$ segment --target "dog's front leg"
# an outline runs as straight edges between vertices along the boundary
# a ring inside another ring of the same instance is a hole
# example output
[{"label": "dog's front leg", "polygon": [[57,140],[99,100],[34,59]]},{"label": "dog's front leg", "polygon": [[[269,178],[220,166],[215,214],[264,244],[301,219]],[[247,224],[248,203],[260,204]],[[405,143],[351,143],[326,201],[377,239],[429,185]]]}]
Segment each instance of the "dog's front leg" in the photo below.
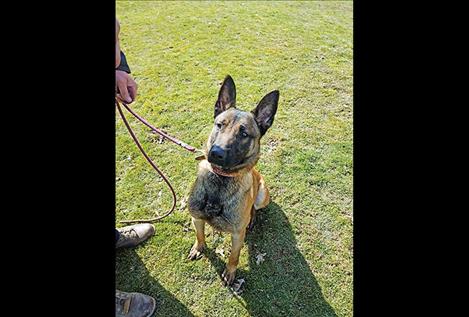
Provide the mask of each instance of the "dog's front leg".
[{"label": "dog's front leg", "polygon": [[227,286],[232,284],[234,280],[238,263],[239,261],[240,252],[243,246],[246,232],[246,228],[244,228],[240,231],[232,234],[232,248],[228,263],[222,275],[223,285]]},{"label": "dog's front leg", "polygon": [[188,259],[193,260],[199,259],[202,255],[202,253],[205,248],[206,243],[205,242],[205,221],[200,219],[192,218],[192,222],[195,228],[196,232],[196,240],[190,251],[188,258]]}]

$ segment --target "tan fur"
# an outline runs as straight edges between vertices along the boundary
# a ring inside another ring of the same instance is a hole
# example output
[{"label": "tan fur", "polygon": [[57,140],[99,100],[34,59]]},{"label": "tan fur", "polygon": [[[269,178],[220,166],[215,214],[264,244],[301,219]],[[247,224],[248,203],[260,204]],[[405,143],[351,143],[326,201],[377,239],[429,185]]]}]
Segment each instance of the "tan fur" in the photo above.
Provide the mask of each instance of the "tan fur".
[{"label": "tan fur", "polygon": [[192,187],[188,202],[189,209],[196,232],[196,240],[187,258],[194,260],[201,256],[206,244],[204,231],[206,222],[216,230],[230,232],[232,237],[232,249],[226,268],[222,275],[225,285],[233,283],[241,250],[243,246],[247,228],[252,228],[256,211],[267,206],[270,200],[269,191],[260,173],[254,168],[260,156],[260,139],[271,125],[277,109],[279,91],[273,91],[263,97],[255,109],[250,112],[235,109],[236,97],[234,81],[228,75],[222,84],[217,101],[214,108],[214,124],[205,149],[205,156],[200,158],[197,178]]},{"label": "tan fur", "polygon": [[[225,270],[223,273],[224,284],[231,284],[234,279],[236,270],[239,260],[240,252],[243,246],[247,228],[253,219],[256,210],[266,207],[270,200],[269,192],[262,175],[254,168],[238,170],[238,175],[234,179],[238,187],[240,192],[244,193],[241,200],[235,212],[239,215],[239,221],[233,226],[219,227],[214,223],[210,221],[192,217],[192,221],[196,232],[196,240],[189,254],[189,259],[199,259],[206,245],[205,238],[205,223],[210,224],[218,230],[230,232],[232,236],[232,246],[230,256]],[[199,175],[206,173],[212,173],[212,169],[210,163],[204,159],[199,164]]]}]

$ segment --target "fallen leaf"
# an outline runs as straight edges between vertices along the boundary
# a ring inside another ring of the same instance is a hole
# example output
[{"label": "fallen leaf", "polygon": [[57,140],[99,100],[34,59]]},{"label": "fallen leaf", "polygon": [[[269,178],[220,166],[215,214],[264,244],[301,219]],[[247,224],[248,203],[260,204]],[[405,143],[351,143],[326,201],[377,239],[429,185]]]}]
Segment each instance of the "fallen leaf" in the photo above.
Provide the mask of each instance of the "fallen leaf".
[{"label": "fallen leaf", "polygon": [[215,253],[220,255],[220,256],[224,258],[225,256],[224,249],[222,248],[217,248],[215,251]]},{"label": "fallen leaf", "polygon": [[191,224],[192,223],[188,222],[184,224],[183,227],[183,232],[188,232],[192,230]]},{"label": "fallen leaf", "polygon": [[233,284],[231,288],[233,292],[237,295],[239,295],[241,294],[243,290],[241,288],[245,281],[245,280],[241,278],[242,279],[237,279]]},{"label": "fallen leaf", "polygon": [[258,254],[256,257],[256,264],[258,265],[263,262],[265,261],[264,256],[267,254],[265,253],[261,253],[263,254]]},{"label": "fallen leaf", "polygon": [[185,197],[181,200],[179,210],[181,210],[181,211],[185,209],[187,205],[187,197]]}]

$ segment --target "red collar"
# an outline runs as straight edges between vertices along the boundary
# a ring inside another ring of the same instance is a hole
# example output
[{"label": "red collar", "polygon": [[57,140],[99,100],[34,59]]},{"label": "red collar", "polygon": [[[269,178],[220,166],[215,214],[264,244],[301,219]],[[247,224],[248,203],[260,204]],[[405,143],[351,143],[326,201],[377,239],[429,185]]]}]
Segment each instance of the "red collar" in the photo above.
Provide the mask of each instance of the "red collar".
[{"label": "red collar", "polygon": [[230,173],[226,172],[219,168],[211,164],[210,165],[213,173],[214,173],[221,176],[230,177],[234,177],[238,176],[238,173],[236,172],[232,172]]}]

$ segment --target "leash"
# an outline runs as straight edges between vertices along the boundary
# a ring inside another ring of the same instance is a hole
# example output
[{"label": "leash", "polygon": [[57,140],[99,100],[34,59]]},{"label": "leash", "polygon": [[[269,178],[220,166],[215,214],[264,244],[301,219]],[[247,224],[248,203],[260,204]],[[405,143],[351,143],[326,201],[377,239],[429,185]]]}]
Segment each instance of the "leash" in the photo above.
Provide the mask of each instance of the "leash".
[{"label": "leash", "polygon": [[[173,199],[173,203],[171,209],[161,216],[159,216],[148,219],[122,220],[120,223],[149,223],[158,221],[170,215],[175,209],[177,200],[175,192],[171,184],[167,178],[147,154],[138,140],[128,122],[122,110],[122,108],[118,100],[115,98],[115,103],[121,117],[124,123],[132,138],[136,144],[142,154],[149,163],[157,172],[168,186],[172,194]],[[189,151],[193,153],[197,151],[203,152],[165,133],[159,129],[153,126],[149,123],[143,118],[136,113],[126,104],[122,103],[126,110],[132,114],[136,118],[145,125],[158,134],[167,139]]]}]

